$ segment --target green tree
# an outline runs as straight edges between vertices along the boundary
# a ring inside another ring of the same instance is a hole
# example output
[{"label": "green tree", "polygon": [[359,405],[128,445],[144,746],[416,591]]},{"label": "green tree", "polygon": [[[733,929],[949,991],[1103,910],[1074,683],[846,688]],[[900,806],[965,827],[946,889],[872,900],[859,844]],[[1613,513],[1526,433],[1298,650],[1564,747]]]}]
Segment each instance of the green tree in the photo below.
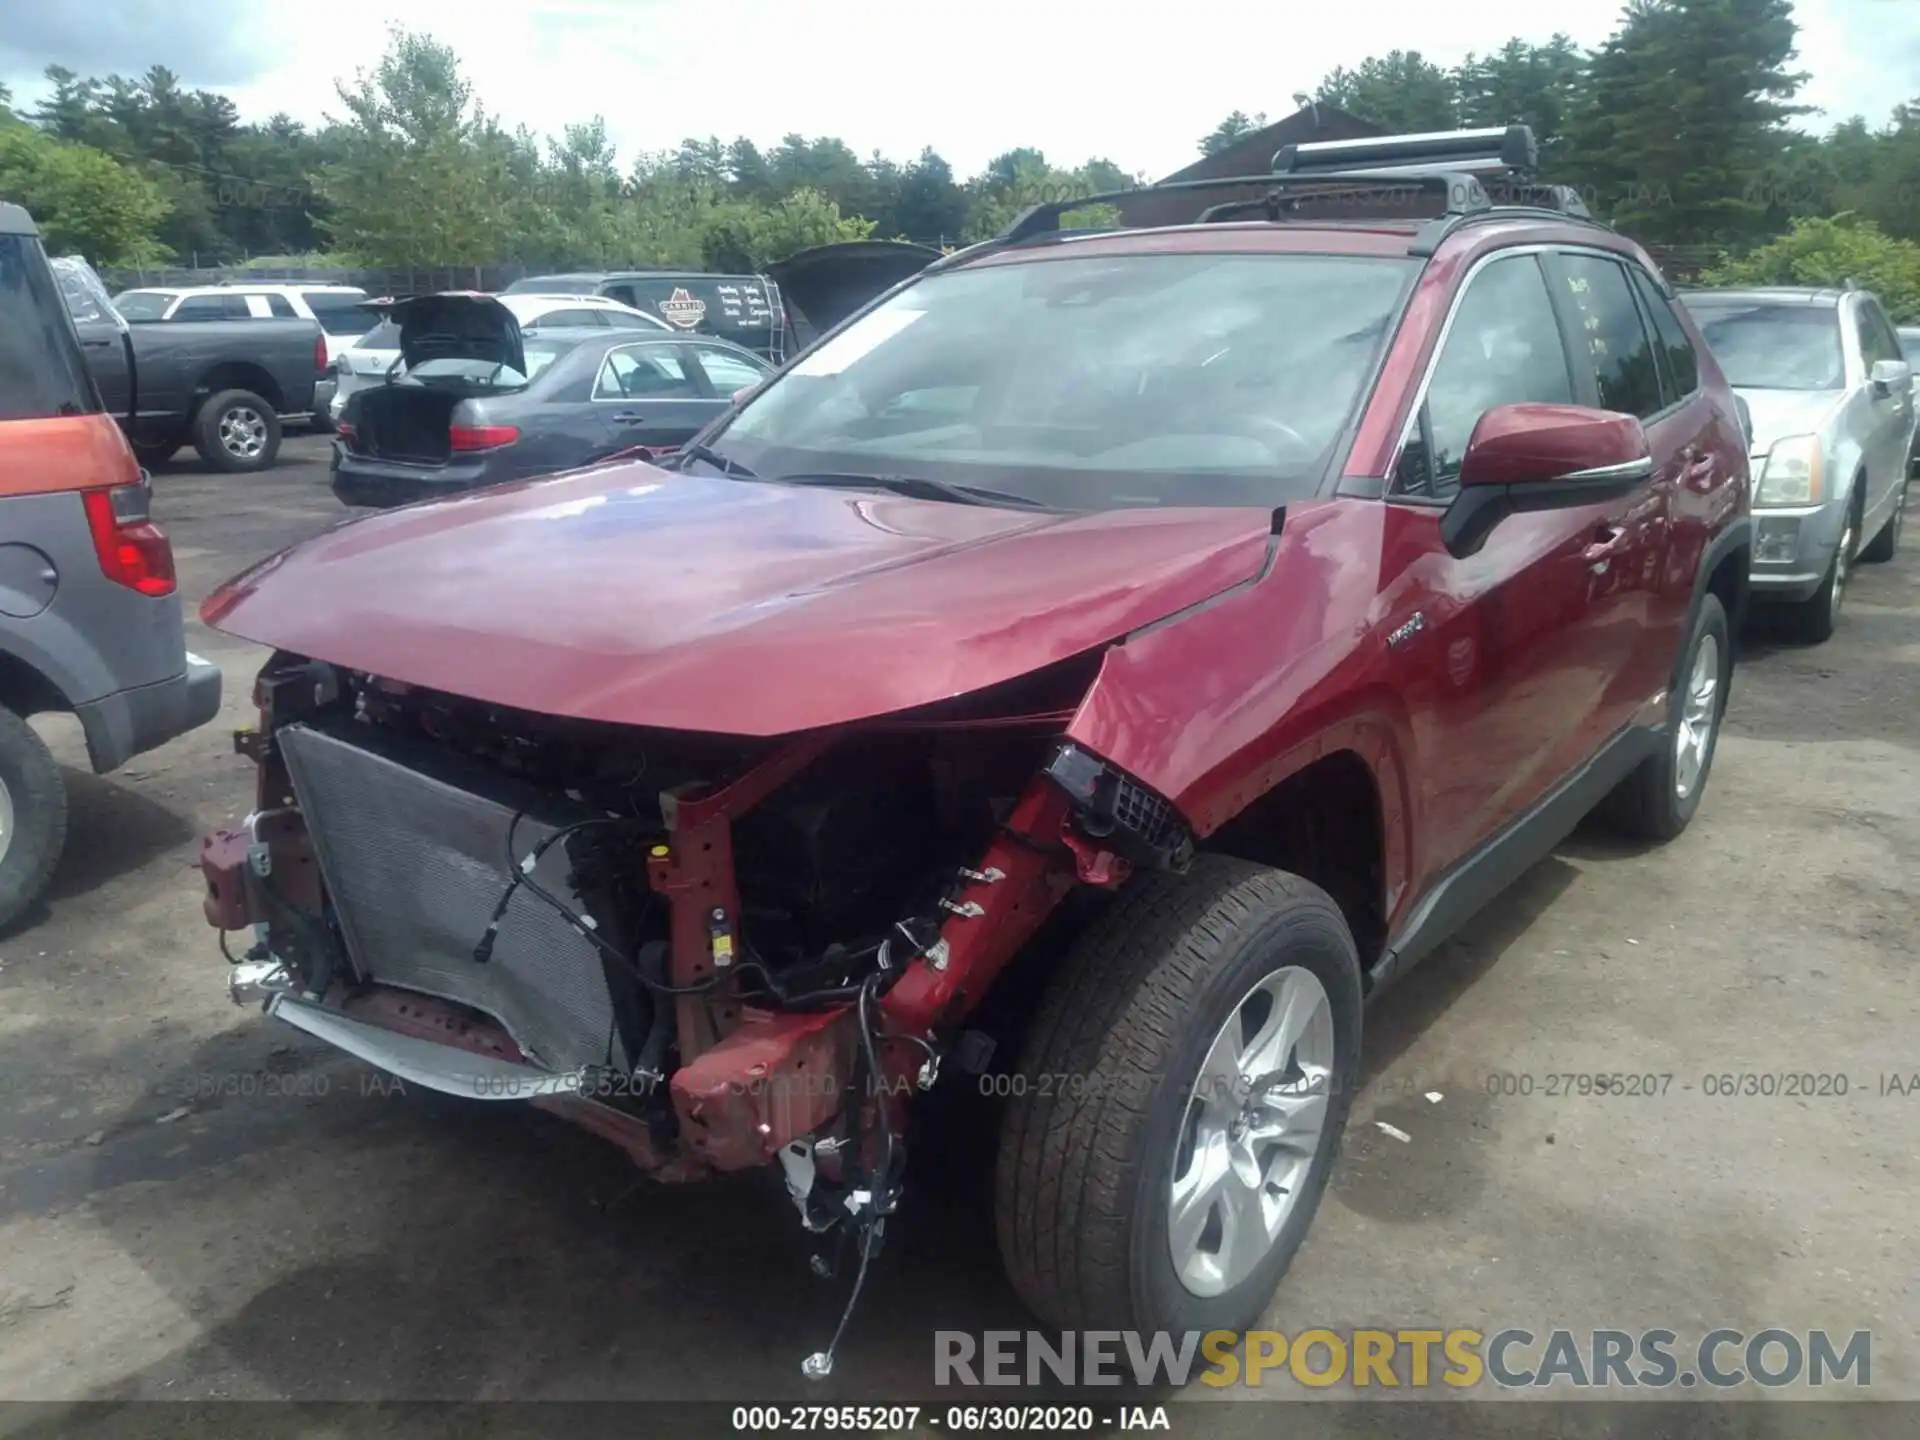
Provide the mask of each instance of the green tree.
[{"label": "green tree", "polygon": [[1851,280],[1875,292],[1898,323],[1920,322],[1920,243],[1888,236],[1870,221],[1850,213],[1828,218],[1808,218],[1795,221],[1788,233],[1736,259],[1725,259],[1699,277],[1706,285],[1800,285],[1833,286]]},{"label": "green tree", "polygon": [[843,216],[837,204],[821,192],[803,189],[788,194],[772,207],[763,208],[736,201],[722,201],[708,218],[701,241],[701,259],[710,270],[754,273],[788,256],[815,246],[864,239],[872,233],[874,223],[861,217]]},{"label": "green tree", "polygon": [[155,263],[169,258],[169,252],[153,237],[167,215],[167,202],[150,180],[97,149],[51,137],[26,124],[0,123],[0,194],[26,207],[36,220],[52,253],[79,253],[97,266],[130,266]]},{"label": "green tree", "polygon": [[1246,136],[1264,127],[1268,121],[1264,111],[1251,116],[1237,109],[1228,114],[1216,127],[1197,143],[1202,155],[1213,155],[1229,148]]},{"label": "green tree", "polygon": [[1368,57],[1351,70],[1339,66],[1321,81],[1314,98],[1383,127],[1391,133],[1417,133],[1455,128],[1457,100],[1453,76],[1416,52],[1395,49],[1383,57]]},{"label": "green tree", "polygon": [[319,186],[334,210],[327,226],[339,248],[370,265],[464,266],[512,250],[511,209],[501,203],[513,171],[513,149],[473,99],[452,48],[426,37],[396,29],[378,66],[335,88],[348,114],[341,127],[341,158],[325,168]]},{"label": "green tree", "polygon": [[1584,107],[1571,129],[1568,150],[1582,183],[1593,187],[1616,222],[1643,239],[1662,243],[1735,242],[1765,233],[1770,209],[1753,185],[1785,151],[1787,120],[1806,109],[1790,103],[1804,77],[1785,68],[1793,58],[1796,29],[1789,0],[1631,0],[1622,26],[1593,58]]},{"label": "green tree", "polygon": [[1457,124],[1470,128],[1525,124],[1531,128],[1540,147],[1542,176],[1553,181],[1562,181],[1566,131],[1581,107],[1587,71],[1587,58],[1569,36],[1557,34],[1542,46],[1514,39],[1499,50],[1483,55],[1470,53],[1452,74],[1457,97]]}]

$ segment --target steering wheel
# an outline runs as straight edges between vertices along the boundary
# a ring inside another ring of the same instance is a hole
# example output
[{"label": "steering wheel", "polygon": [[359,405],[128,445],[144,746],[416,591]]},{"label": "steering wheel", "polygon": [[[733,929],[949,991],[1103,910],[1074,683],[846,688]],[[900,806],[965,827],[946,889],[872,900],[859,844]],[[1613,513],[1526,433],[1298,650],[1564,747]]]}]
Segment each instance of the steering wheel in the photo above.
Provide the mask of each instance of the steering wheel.
[{"label": "steering wheel", "polygon": [[1218,423],[1218,428],[1226,433],[1242,435],[1278,449],[1283,454],[1289,451],[1305,454],[1317,453],[1317,448],[1289,424],[1268,416],[1246,414],[1228,417]]}]

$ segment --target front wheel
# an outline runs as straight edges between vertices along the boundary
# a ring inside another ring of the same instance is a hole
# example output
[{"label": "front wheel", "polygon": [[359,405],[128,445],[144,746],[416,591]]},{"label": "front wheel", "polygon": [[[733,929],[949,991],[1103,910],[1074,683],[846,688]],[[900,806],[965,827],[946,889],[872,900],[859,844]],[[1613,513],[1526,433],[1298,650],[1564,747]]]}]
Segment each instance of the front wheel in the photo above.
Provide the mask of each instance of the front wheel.
[{"label": "front wheel", "polygon": [[202,459],[215,470],[230,473],[247,473],[263,470],[273,463],[281,443],[281,423],[272,405],[258,395],[242,390],[232,390],[212,395],[197,411],[194,423],[194,444]]},{"label": "front wheel", "polygon": [[1892,560],[1897,552],[1902,530],[1905,506],[1910,480],[1902,480],[1893,513],[1880,530],[1861,552],[1859,558],[1862,563],[1884,563]]},{"label": "front wheel", "polygon": [[1309,1228],[1329,1176],[1356,1082],[1361,1026],[1361,978],[1355,944],[1337,905],[1322,889],[1298,877],[1223,856],[1201,855],[1186,875],[1138,875],[1082,936],[1049,987],[1015,1076],[1001,1132],[994,1198],[999,1247],[1013,1285],[1031,1310],[1059,1329],[1243,1330],[1262,1313]]},{"label": "front wheel", "polygon": [[1806,643],[1822,643],[1832,638],[1856,556],[1860,525],[1857,499],[1849,509],[1835,553],[1817,591],[1811,598],[1788,607],[1785,618],[1788,628],[1794,637]]}]

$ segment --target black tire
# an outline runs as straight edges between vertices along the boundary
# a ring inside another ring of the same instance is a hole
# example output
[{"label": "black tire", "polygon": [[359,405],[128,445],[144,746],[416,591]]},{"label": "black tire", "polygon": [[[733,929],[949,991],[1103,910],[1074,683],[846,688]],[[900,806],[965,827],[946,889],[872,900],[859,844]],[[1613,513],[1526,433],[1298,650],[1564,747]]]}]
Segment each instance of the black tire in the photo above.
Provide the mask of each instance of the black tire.
[{"label": "black tire", "polygon": [[0,803],[0,821],[11,820],[0,833],[0,935],[39,899],[52,875],[63,848],[67,825],[67,798],[60,771],[44,743],[19,715],[0,707],[0,787],[4,787],[4,803]]},{"label": "black tire", "polygon": [[131,447],[136,458],[142,466],[151,470],[167,463],[176,454],[180,447],[180,441],[168,442],[134,442]]},{"label": "black tire", "polygon": [[1896,555],[1903,526],[1904,511],[1910,479],[1903,479],[1899,488],[1899,495],[1894,512],[1876,535],[1860,552],[1859,559],[1862,563],[1884,563],[1892,560]]},{"label": "black tire", "polygon": [[[1211,1330],[1247,1328],[1264,1310],[1310,1225],[1327,1181],[1356,1083],[1361,1027],[1361,977],[1354,941],[1336,904],[1322,889],[1298,877],[1224,856],[1200,855],[1186,876],[1143,872],[1089,925],[1052,979],[1025,1045],[1002,1121],[995,1181],[996,1228],[1003,1261],[1015,1289],[1035,1313],[1059,1329]],[[1206,1298],[1190,1291],[1175,1272],[1169,1240],[1168,1203],[1199,1069],[1216,1038],[1260,978],[1290,965],[1310,971],[1325,990],[1332,1018],[1332,1062],[1324,1126],[1290,1214],[1263,1260],[1234,1288]]]},{"label": "black tire", "polygon": [[1834,633],[1851,569],[1858,557],[1858,533],[1862,502],[1860,489],[1856,488],[1841,540],[1817,591],[1807,600],[1793,604],[1784,610],[1785,627],[1793,639],[1812,644],[1825,643]]},{"label": "black tire", "polygon": [[[1729,619],[1719,598],[1710,593],[1704,597],[1670,688],[1668,721],[1662,726],[1659,750],[1616,787],[1601,804],[1602,814],[1616,829],[1631,839],[1663,843],[1678,836],[1690,823],[1707,786],[1734,669]],[[1685,720],[1686,704],[1703,643],[1711,637],[1718,657],[1710,725],[1696,777],[1684,794],[1681,789],[1679,730]]]},{"label": "black tire", "polygon": [[[281,444],[281,424],[273,406],[255,393],[237,389],[214,394],[198,408],[193,424],[194,446],[209,467],[225,473],[254,473],[273,464]],[[237,442],[223,441],[223,429],[230,418],[237,427],[259,427],[259,448],[249,453]]]}]

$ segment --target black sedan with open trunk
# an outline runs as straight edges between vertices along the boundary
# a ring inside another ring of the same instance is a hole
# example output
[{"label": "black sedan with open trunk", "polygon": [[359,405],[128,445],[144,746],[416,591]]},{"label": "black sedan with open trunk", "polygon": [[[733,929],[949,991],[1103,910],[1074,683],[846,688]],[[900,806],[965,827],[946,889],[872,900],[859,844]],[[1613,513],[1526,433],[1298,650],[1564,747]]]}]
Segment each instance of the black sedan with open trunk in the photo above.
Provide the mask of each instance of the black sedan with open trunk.
[{"label": "black sedan with open trunk", "polygon": [[348,506],[383,508],[584,466],[618,454],[664,455],[680,447],[729,405],[735,393],[760,382],[771,368],[750,351],[713,337],[667,335],[655,329],[558,331],[526,337],[507,308],[490,296],[463,293],[424,296],[385,307],[400,330],[401,365],[387,383],[353,393],[340,418],[332,463],[334,493]]}]

